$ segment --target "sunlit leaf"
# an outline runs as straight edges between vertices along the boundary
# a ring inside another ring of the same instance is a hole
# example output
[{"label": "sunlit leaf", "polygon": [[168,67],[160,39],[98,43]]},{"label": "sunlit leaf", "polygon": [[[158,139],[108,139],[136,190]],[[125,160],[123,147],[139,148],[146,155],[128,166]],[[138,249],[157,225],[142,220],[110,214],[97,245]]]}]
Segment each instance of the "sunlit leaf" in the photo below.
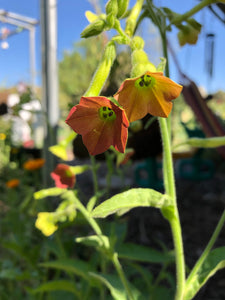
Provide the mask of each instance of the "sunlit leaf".
[{"label": "sunlit leaf", "polygon": [[138,207],[149,207],[162,208],[166,208],[172,205],[172,202],[169,196],[160,193],[152,189],[138,188],[134,188],[122,193],[118,194],[107,200],[102,203],[93,210],[91,215],[96,218],[102,218],[106,217],[110,214],[117,213],[121,215],[133,208]]},{"label": "sunlit leaf", "polygon": [[185,300],[189,300],[193,298],[200,289],[207,281],[207,280],[211,277],[219,270],[225,268],[225,247],[221,247],[213,250],[211,252],[206,259],[196,274],[188,284],[186,287],[185,294]]},{"label": "sunlit leaf", "polygon": [[225,146],[225,136],[221,136],[223,137],[219,137],[203,138],[192,138],[188,139],[184,142],[180,144],[174,146],[176,147],[173,148],[184,145],[189,145],[193,147],[204,148],[214,148],[222,146]]},{"label": "sunlit leaf", "polygon": [[73,173],[73,174],[77,175],[81,174],[86,171],[89,170],[90,170],[90,166],[88,165],[83,165],[79,166],[70,166],[70,168]]}]

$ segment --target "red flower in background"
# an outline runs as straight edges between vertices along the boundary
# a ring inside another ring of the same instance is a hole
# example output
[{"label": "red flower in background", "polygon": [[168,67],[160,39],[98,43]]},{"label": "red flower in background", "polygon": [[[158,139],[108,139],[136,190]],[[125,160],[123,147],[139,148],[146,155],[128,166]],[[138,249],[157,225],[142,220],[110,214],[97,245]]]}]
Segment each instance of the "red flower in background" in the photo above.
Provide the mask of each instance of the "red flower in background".
[{"label": "red flower in background", "polygon": [[75,176],[68,165],[64,164],[58,164],[54,171],[52,172],[51,173],[51,177],[54,179],[56,187],[63,188],[69,188],[67,187],[73,188],[75,184],[76,180],[76,178]]},{"label": "red flower in background", "polygon": [[86,147],[91,155],[96,155],[105,152],[112,144],[116,150],[123,153],[125,150],[127,140],[129,123],[124,110],[115,104],[105,97],[97,96],[99,97],[82,97],[79,104],[73,107],[70,112],[65,122],[77,133],[82,135],[83,142]]},{"label": "red flower in background", "polygon": [[164,76],[162,72],[150,73],[152,72],[146,72],[145,74],[139,77],[125,80],[122,84],[117,92],[114,96],[115,98],[124,109],[130,122],[143,118],[148,112],[154,116],[164,117],[168,117],[169,114],[172,108],[172,100],[178,97],[182,89],[182,86],[174,82],[170,79]]}]

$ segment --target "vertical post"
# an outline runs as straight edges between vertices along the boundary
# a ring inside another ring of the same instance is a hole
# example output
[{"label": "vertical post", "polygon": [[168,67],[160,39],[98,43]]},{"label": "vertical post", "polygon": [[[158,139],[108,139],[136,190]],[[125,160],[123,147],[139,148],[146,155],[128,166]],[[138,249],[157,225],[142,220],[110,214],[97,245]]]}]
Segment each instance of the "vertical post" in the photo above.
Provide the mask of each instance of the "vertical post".
[{"label": "vertical post", "polygon": [[30,73],[31,87],[32,93],[34,93],[35,85],[36,70],[35,65],[35,28],[33,25],[29,30],[30,53]]},{"label": "vertical post", "polygon": [[44,108],[46,114],[45,135],[44,139],[43,156],[46,160],[46,164],[44,170],[44,184],[49,186],[51,183],[50,172],[54,169],[55,165],[55,161],[53,155],[47,150],[50,146],[55,144],[57,140],[56,133],[57,135],[57,128],[59,117],[58,92],[58,74],[57,51],[57,0],[40,0],[41,8],[41,41],[42,49],[41,47],[42,57],[42,93]]}]

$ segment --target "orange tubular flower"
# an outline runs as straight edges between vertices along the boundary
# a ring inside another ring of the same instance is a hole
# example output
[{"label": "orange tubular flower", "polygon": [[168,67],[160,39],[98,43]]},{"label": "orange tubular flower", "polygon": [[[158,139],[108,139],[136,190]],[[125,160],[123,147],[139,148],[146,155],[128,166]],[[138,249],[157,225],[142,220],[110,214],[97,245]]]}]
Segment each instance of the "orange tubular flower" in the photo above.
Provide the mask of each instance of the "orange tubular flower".
[{"label": "orange tubular flower", "polygon": [[20,181],[17,179],[12,179],[6,182],[6,186],[9,188],[15,188],[19,185]]},{"label": "orange tubular flower", "polygon": [[39,158],[37,159],[31,159],[27,161],[23,164],[23,168],[27,170],[32,171],[40,169],[44,164],[45,163],[45,159]]},{"label": "orange tubular flower", "polygon": [[150,73],[152,72],[146,72],[145,74],[139,77],[125,80],[122,84],[117,92],[114,96],[119,103],[125,110],[127,115],[130,122],[143,118],[149,112],[152,116],[167,117],[171,111],[172,107],[172,100],[178,97],[182,89],[182,86],[174,82],[167,77],[163,76],[163,72]]},{"label": "orange tubular flower", "polygon": [[75,175],[71,171],[69,166],[65,164],[58,164],[54,171],[52,172],[51,173],[51,177],[54,179],[56,187],[63,188],[69,188],[67,187],[73,188],[75,184],[76,179]]},{"label": "orange tubular flower", "polygon": [[105,152],[112,144],[117,151],[124,153],[126,145],[128,133],[128,128],[129,124],[124,110],[112,102],[108,99],[104,97],[99,96],[97,97],[82,97],[79,104],[73,107],[70,112],[65,122],[77,133],[82,135],[83,142],[91,155],[96,155]]}]

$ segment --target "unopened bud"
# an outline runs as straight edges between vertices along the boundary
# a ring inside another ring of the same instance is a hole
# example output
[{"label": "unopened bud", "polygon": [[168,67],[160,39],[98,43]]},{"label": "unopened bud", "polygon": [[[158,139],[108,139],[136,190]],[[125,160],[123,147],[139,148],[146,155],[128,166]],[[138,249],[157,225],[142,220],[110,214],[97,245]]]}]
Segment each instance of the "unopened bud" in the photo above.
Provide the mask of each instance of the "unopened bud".
[{"label": "unopened bud", "polygon": [[181,30],[177,34],[180,46],[182,46],[186,44],[186,43],[191,44],[196,44],[197,40],[198,40],[198,36],[200,32],[201,31],[197,30],[190,25],[188,24],[187,26],[183,26]]},{"label": "unopened bud", "polygon": [[146,72],[146,71],[155,72],[156,72],[156,68],[149,60],[147,55],[144,50],[134,50],[132,53],[132,65],[133,67],[131,73],[131,77],[136,77],[140,76]]},{"label": "unopened bud", "polygon": [[90,24],[82,31],[81,36],[83,38],[87,38],[93,36],[95,36],[101,33],[105,29],[106,23],[104,20],[100,19],[99,19],[95,21]]},{"label": "unopened bud", "polygon": [[126,13],[129,2],[129,0],[117,0],[118,5],[118,9],[117,18],[122,18],[124,15]]},{"label": "unopened bud", "polygon": [[106,4],[105,11],[106,9],[106,13],[107,15],[112,14],[114,16],[116,16],[118,12],[118,5],[117,0],[109,0]]},{"label": "unopened bud", "polygon": [[134,50],[142,50],[144,47],[144,41],[141,37],[137,36],[136,36],[132,39],[131,44],[131,49]]}]

